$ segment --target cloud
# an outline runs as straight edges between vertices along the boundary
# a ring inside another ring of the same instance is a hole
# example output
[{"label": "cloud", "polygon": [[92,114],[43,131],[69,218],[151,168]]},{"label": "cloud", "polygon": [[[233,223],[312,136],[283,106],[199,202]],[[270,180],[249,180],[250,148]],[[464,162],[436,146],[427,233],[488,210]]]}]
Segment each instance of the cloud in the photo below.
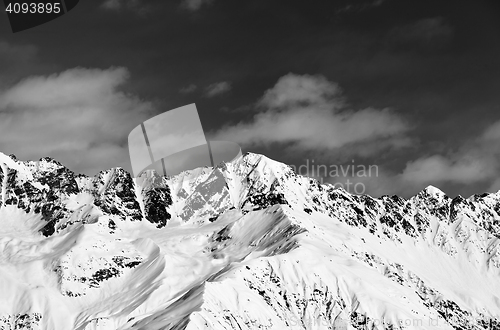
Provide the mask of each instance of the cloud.
[{"label": "cloud", "polygon": [[406,180],[420,183],[453,182],[463,184],[468,184],[488,178],[491,174],[492,169],[492,165],[482,159],[469,158],[465,155],[461,155],[457,157],[448,158],[440,155],[432,155],[432,156],[421,158],[408,163],[402,175]]},{"label": "cloud", "polygon": [[16,154],[21,159],[37,159],[44,156],[54,157],[74,171],[92,174],[99,170],[117,166],[130,168],[127,147],[127,137],[132,128],[153,114],[153,105],[140,99],[136,96],[120,92],[118,88],[127,82],[130,73],[124,68],[111,68],[106,70],[98,69],[75,68],[47,76],[32,76],[0,91],[0,151]]},{"label": "cloud", "polygon": [[230,83],[226,81],[222,81],[224,82],[220,82],[214,83],[206,87],[205,91],[205,95],[208,97],[212,97],[226,93],[232,89],[231,83]]},{"label": "cloud", "polygon": [[126,9],[127,10],[135,11],[137,14],[142,15],[146,14],[150,11],[150,7],[144,4],[142,0],[105,0],[102,4],[103,9],[118,11]]},{"label": "cloud", "polygon": [[195,92],[197,90],[197,86],[195,84],[191,84],[187,86],[180,89],[179,92],[183,94],[189,94]]},{"label": "cloud", "polygon": [[5,41],[0,41],[0,58],[3,60],[10,60],[23,61],[32,60],[36,56],[38,51],[37,47],[30,45],[14,45],[9,43]]},{"label": "cloud", "polygon": [[333,106],[336,110],[344,106],[344,102],[341,97],[342,91],[338,84],[328,81],[325,77],[318,75],[317,76],[289,74],[280,78],[274,87],[266,91],[263,97],[260,101],[260,104],[270,109],[286,108],[293,107],[301,104],[306,105],[308,104],[323,107]]},{"label": "cloud", "polygon": [[442,17],[435,17],[429,18],[422,19],[410,24],[393,28],[389,33],[389,38],[394,45],[401,46],[415,45],[428,48],[443,47],[450,41],[454,34],[454,30],[452,26],[447,23]]},{"label": "cloud", "polygon": [[386,0],[374,0],[376,1],[367,2],[359,4],[350,4],[343,7],[337,10],[336,13],[339,14],[350,12],[358,12],[381,6],[385,1]]},{"label": "cloud", "polygon": [[500,177],[493,182],[487,190],[489,192],[499,192],[500,190]]},{"label": "cloud", "polygon": [[[347,153],[363,154],[370,154],[384,149],[406,145],[408,141],[404,135],[409,129],[407,123],[399,116],[389,109],[382,109],[368,108],[354,111],[348,108],[339,86],[322,76],[288,74],[280,78],[275,86],[267,91],[257,104],[260,110],[250,122],[240,122],[234,125],[225,126],[215,133],[215,139],[233,141],[244,146],[268,146],[274,143],[290,146],[301,151],[327,151],[345,147],[349,147]],[[373,146],[373,149],[365,146]]]},{"label": "cloud", "polygon": [[492,141],[493,142],[500,142],[500,121],[498,121],[487,128],[483,133],[480,139],[484,142]]},{"label": "cloud", "polygon": [[[447,187],[452,191],[459,191],[465,195],[472,191],[476,192],[480,191],[495,192],[500,191],[500,121],[497,121],[486,128],[475,137],[468,140],[457,150],[448,150],[444,154],[437,153],[417,158],[408,162],[404,168],[400,170],[379,166],[377,172],[373,172],[372,175],[354,175],[349,171],[344,175],[336,177],[331,175],[324,177],[323,181],[342,186],[350,192],[364,192],[376,196],[396,194],[400,196],[408,197],[412,196],[429,185],[437,186],[444,191]],[[348,162],[344,167],[352,164]]]},{"label": "cloud", "polygon": [[234,108],[225,106],[220,108],[219,111],[227,113],[232,113],[236,114],[241,113],[246,113],[254,111],[255,105],[253,104],[246,104]]},{"label": "cloud", "polygon": [[107,9],[116,10],[121,9],[123,5],[123,1],[121,0],[107,0],[103,2],[102,7],[106,8]]},{"label": "cloud", "polygon": [[498,176],[500,172],[500,120],[485,129],[478,137],[467,142],[457,151],[448,155],[443,155],[437,154],[417,159],[408,163],[400,176],[406,181],[417,183],[438,183],[472,184],[484,182],[491,182],[490,191],[498,188],[499,181]]},{"label": "cloud", "polygon": [[181,7],[187,10],[191,11],[195,11],[199,10],[203,6],[212,4],[213,0],[183,0],[181,3]]}]

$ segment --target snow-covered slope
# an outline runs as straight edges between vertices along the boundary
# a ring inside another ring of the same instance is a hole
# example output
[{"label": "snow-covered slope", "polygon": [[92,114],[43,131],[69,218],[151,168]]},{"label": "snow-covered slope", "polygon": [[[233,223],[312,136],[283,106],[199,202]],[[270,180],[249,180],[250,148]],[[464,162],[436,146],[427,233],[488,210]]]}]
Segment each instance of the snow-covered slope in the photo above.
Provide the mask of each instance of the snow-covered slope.
[{"label": "snow-covered slope", "polygon": [[149,171],[136,180],[121,168],[104,171],[93,178],[75,174],[49,157],[36,162],[22,162],[0,153],[2,194],[0,213],[0,329],[283,329],[500,329],[500,193],[450,198],[437,188],[429,187],[407,201],[396,196],[377,198],[354,195],[297,175],[287,166],[256,154],[248,154],[216,168],[201,168],[167,179]]}]

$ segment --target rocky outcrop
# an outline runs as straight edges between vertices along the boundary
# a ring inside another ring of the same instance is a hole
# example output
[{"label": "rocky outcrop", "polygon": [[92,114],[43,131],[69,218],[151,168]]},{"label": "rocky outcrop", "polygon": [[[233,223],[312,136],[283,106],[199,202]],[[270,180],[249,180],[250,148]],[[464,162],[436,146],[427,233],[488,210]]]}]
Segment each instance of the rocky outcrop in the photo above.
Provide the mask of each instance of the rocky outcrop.
[{"label": "rocky outcrop", "polygon": [[372,197],[356,195],[296,174],[286,165],[255,154],[248,154],[227,164],[184,172],[174,177],[162,177],[151,171],[136,179],[120,168],[103,171],[92,177],[76,174],[51,158],[25,162],[0,154],[2,192],[0,221],[0,328],[53,329],[430,329],[498,329],[500,319],[500,193],[451,198],[431,185],[410,199],[393,196]]}]

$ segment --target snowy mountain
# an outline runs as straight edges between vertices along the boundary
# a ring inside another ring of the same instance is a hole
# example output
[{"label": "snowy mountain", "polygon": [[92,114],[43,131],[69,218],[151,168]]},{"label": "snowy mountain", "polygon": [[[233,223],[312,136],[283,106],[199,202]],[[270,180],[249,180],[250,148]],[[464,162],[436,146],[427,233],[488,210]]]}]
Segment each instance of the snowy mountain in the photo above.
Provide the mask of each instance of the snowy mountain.
[{"label": "snowy mountain", "polygon": [[136,180],[121,168],[102,171],[96,177],[78,176],[51,158],[24,162],[0,153],[1,206],[0,211],[0,329],[94,330],[101,329],[500,329],[500,193],[451,198],[438,189],[430,186],[408,200],[395,196],[378,198],[354,195],[296,174],[288,166],[252,153],[215,168],[201,168],[167,179],[149,171]]}]

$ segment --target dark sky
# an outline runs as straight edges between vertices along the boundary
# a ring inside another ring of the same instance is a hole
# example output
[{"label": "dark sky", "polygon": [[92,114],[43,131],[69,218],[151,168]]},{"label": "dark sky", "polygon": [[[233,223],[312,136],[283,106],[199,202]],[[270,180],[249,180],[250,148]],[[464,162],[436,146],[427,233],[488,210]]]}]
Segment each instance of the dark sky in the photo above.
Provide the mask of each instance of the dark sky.
[{"label": "dark sky", "polygon": [[[13,34],[5,14],[0,23],[0,152],[16,154],[22,160],[52,156],[74,171],[89,174],[115,166],[131,169],[127,148],[127,136],[130,130],[153,115],[195,102],[202,122],[210,137],[238,142],[244,151],[262,153],[275,160],[302,167],[301,173],[313,176],[318,164],[329,168],[322,181],[342,184],[350,192],[365,192],[377,196],[396,193],[408,197],[431,183],[452,196],[500,190],[500,5],[497,1],[434,1],[383,0],[373,1],[182,0],[170,1],[122,0],[82,1],[70,13],[39,27]],[[368,165],[377,165],[378,171],[367,176],[357,171]],[[336,175],[330,170],[335,169],[351,173]],[[347,166],[356,166],[355,176]],[[347,181],[358,183],[357,191]]]}]

